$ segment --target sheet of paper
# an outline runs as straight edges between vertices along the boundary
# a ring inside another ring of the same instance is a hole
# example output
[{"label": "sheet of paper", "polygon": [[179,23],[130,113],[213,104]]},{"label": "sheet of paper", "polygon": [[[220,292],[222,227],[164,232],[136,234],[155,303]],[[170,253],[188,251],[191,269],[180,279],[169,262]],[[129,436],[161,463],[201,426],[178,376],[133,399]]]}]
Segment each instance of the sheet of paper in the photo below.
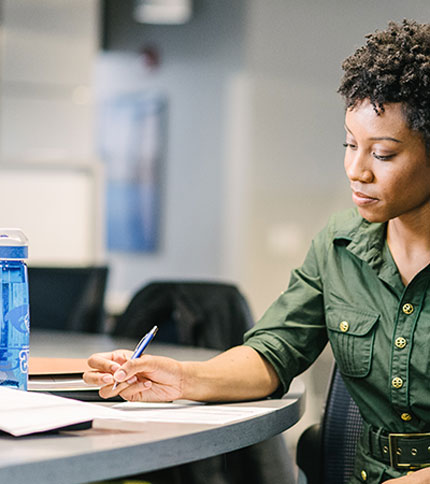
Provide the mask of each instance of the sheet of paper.
[{"label": "sheet of paper", "polygon": [[[163,409],[151,409],[143,407],[137,410],[133,409],[133,405],[127,404],[120,404],[113,407],[122,414],[121,420],[132,420],[136,422],[151,421],[184,423],[193,424],[207,424],[220,425],[243,419],[265,414],[273,411],[273,409],[260,407],[246,406],[211,405],[202,405],[186,404],[179,406],[174,404],[169,407],[163,407]],[[115,418],[119,418],[120,414],[119,412]]]},{"label": "sheet of paper", "polygon": [[188,401],[176,401],[174,402],[123,402],[115,404],[112,408],[115,409],[127,411],[139,410],[158,409],[163,409],[184,408],[188,408],[192,405],[204,405],[204,402]]},{"label": "sheet of paper", "polygon": [[0,430],[7,432],[14,436],[18,436],[51,430],[67,426],[90,421],[97,417],[118,417],[116,410],[98,405],[46,394],[21,391],[5,387],[0,387]]}]

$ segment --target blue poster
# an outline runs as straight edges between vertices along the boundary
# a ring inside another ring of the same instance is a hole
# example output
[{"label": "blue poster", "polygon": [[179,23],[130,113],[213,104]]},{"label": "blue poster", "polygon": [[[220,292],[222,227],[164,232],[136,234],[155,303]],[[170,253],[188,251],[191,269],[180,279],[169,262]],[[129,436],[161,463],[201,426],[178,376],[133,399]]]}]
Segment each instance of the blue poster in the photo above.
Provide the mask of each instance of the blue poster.
[{"label": "blue poster", "polygon": [[113,98],[105,99],[100,106],[99,115],[99,151],[106,168],[106,205],[107,245],[109,251],[147,252],[156,250],[159,244],[161,189],[161,182],[165,140],[165,124],[166,102],[162,96],[144,93],[128,93],[118,95]]}]

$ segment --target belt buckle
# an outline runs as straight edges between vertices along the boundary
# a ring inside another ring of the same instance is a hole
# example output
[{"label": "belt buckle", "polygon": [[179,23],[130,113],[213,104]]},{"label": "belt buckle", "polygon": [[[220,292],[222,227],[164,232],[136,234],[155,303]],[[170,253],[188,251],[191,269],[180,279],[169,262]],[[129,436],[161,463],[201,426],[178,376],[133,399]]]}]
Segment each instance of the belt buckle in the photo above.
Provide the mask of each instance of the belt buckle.
[{"label": "belt buckle", "polygon": [[[418,469],[428,467],[430,466],[430,462],[424,463],[399,463],[399,457],[401,454],[401,448],[399,448],[397,444],[399,438],[422,437],[430,437],[430,433],[388,433],[388,443],[390,462],[391,467],[402,470],[407,468],[410,469]],[[400,450],[400,453],[397,452]]]}]

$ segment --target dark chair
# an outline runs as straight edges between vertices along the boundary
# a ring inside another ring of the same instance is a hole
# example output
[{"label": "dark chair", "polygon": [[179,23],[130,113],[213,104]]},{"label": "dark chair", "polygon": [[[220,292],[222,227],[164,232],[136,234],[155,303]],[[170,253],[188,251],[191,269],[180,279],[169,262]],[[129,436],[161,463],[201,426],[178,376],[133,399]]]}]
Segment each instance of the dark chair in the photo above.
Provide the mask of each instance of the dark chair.
[{"label": "dark chair", "polygon": [[[159,326],[157,341],[224,350],[243,342],[243,333],[254,324],[246,299],[234,285],[215,282],[197,281],[163,281],[150,283],[137,292],[122,315],[118,318],[113,333],[117,335],[139,338],[155,324]],[[277,436],[264,442],[227,454],[180,466],[153,474],[144,476],[145,481],[157,483],[182,484],[267,484],[280,483],[287,484],[295,482],[287,449],[282,436]]]},{"label": "dark chair", "polygon": [[114,335],[138,338],[156,323],[159,327],[156,341],[223,350],[243,342],[243,333],[254,325],[250,310],[244,297],[234,285],[221,283],[192,281],[166,282],[151,282],[135,294],[122,315],[118,317],[113,331]]},{"label": "dark chair", "polygon": [[28,267],[30,314],[30,324],[32,328],[65,330],[70,331],[80,331],[93,333],[104,332],[104,299],[108,273],[108,268],[104,266],[93,266],[89,267]]},{"label": "dark chair", "polygon": [[304,431],[299,440],[297,450],[297,464],[306,476],[307,484],[346,484],[352,475],[357,445],[363,426],[363,422],[357,406],[348,392],[346,388],[338,368],[334,365],[323,416],[321,424],[315,424]]}]

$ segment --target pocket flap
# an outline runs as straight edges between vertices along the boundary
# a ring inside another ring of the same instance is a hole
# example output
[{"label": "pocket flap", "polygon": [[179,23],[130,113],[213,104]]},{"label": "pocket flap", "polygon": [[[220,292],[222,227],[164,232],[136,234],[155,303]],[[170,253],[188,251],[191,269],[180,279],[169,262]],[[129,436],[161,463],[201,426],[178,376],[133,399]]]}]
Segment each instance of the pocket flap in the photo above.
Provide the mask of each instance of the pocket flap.
[{"label": "pocket flap", "polygon": [[363,311],[345,306],[338,306],[334,307],[326,307],[326,323],[329,330],[345,334],[356,336],[364,336],[369,333],[378,320],[380,314]]}]

